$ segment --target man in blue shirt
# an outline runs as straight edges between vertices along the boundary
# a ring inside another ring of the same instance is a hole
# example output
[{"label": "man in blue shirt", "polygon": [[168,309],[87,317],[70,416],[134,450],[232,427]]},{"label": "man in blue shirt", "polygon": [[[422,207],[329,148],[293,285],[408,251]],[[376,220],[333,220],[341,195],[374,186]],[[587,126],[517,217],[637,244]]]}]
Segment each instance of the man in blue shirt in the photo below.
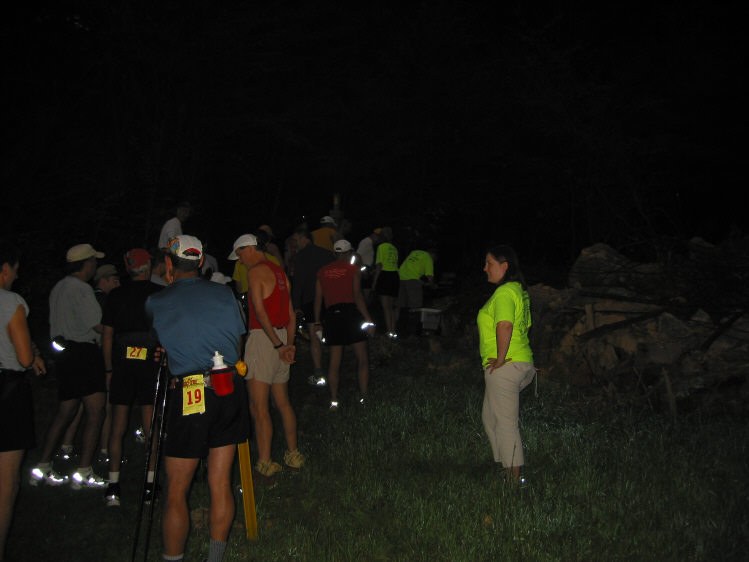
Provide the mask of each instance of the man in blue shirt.
[{"label": "man in blue shirt", "polygon": [[228,382],[220,385],[210,375],[214,354],[219,353],[227,365],[235,365],[239,359],[241,338],[247,330],[237,301],[230,287],[201,278],[200,271],[204,257],[201,241],[190,235],[179,235],[168,243],[166,257],[166,277],[170,285],[146,300],[146,310],[152,319],[152,325],[160,343],[167,353],[170,378],[167,386],[166,433],[163,444],[167,482],[167,498],[164,513],[163,536],[164,560],[183,560],[184,549],[190,526],[188,504],[188,496],[195,471],[201,458],[207,457],[210,494],[210,540],[209,561],[222,560],[235,511],[234,500],[231,488],[231,473],[237,444],[247,441],[249,433],[249,414],[245,384],[234,370]]}]

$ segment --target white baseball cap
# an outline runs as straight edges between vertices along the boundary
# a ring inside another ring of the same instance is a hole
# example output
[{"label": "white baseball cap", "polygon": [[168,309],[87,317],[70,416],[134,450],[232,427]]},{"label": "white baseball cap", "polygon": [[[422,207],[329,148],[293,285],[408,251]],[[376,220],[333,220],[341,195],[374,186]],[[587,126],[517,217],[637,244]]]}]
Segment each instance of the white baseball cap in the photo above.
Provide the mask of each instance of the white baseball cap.
[{"label": "white baseball cap", "polygon": [[334,245],[334,251],[337,253],[342,253],[347,252],[353,250],[352,244],[348,241],[344,239],[337,241]]},{"label": "white baseball cap", "polygon": [[196,237],[189,235],[179,235],[170,240],[168,244],[168,249],[169,253],[177,257],[193,261],[199,261],[203,255],[203,249],[202,242]]},{"label": "white baseball cap", "polygon": [[227,258],[230,260],[238,260],[239,258],[236,252],[237,249],[242,247],[249,246],[257,246],[258,242],[256,236],[252,234],[243,234],[235,240],[232,251]]}]

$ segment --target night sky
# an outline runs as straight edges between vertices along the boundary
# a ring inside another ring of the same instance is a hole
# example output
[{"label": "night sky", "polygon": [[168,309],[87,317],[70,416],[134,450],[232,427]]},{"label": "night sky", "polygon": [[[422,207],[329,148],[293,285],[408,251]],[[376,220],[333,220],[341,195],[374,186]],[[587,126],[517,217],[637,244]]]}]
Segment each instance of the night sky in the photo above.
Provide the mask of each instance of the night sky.
[{"label": "night sky", "polygon": [[585,246],[602,241],[642,259],[655,258],[655,249],[698,235],[717,245],[736,227],[746,233],[746,207],[737,191],[746,189],[745,156],[739,141],[746,129],[746,10],[692,2],[672,2],[659,6],[537,9],[524,3],[369,3],[355,7],[326,3],[166,2],[121,2],[115,9],[93,3],[59,2],[53,8],[26,2],[2,22],[3,89],[5,93],[2,232],[25,249],[26,286],[52,284],[67,247],[86,240],[115,258],[131,246],[154,246],[160,227],[177,200],[189,199],[198,210],[185,229],[210,241],[211,252],[223,260],[236,236],[268,222],[282,238],[304,217],[313,225],[331,210],[334,194],[340,194],[341,210],[352,223],[354,244],[376,226],[391,224],[405,249],[418,234],[438,243],[443,269],[481,268],[482,251],[492,240],[513,243],[525,262],[567,267]]}]

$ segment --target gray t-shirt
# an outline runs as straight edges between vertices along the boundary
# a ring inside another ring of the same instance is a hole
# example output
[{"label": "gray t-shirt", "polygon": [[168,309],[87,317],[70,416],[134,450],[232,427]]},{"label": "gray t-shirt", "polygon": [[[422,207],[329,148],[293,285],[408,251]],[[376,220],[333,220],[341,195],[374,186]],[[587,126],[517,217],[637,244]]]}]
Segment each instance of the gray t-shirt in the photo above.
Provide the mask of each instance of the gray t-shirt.
[{"label": "gray t-shirt", "polygon": [[24,308],[27,317],[30,309],[24,299],[16,293],[0,288],[0,368],[18,371],[23,371],[24,369],[18,361],[15,348],[8,334],[7,326],[21,304]]},{"label": "gray t-shirt", "polygon": [[159,240],[158,242],[159,248],[163,248],[167,246],[169,241],[176,236],[183,234],[181,222],[178,217],[173,217],[164,223],[160,232]]},{"label": "gray t-shirt", "polygon": [[86,342],[90,343],[98,341],[98,334],[93,328],[101,323],[102,312],[91,285],[73,276],[66,276],[57,283],[51,291],[49,300],[50,310],[50,337],[62,336],[66,339],[77,342]]}]

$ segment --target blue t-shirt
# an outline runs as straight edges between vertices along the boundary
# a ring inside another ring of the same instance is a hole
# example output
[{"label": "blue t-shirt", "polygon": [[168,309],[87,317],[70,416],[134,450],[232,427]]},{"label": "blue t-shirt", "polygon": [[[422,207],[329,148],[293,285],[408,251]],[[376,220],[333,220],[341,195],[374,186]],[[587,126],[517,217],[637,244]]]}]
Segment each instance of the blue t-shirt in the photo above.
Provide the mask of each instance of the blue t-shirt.
[{"label": "blue t-shirt", "polygon": [[213,355],[218,350],[227,365],[234,365],[239,359],[239,349],[241,338],[246,330],[239,303],[230,287],[200,278],[189,278],[179,280],[147,298],[146,310],[161,345],[166,349],[170,372],[176,376],[202,372],[211,368]]}]

